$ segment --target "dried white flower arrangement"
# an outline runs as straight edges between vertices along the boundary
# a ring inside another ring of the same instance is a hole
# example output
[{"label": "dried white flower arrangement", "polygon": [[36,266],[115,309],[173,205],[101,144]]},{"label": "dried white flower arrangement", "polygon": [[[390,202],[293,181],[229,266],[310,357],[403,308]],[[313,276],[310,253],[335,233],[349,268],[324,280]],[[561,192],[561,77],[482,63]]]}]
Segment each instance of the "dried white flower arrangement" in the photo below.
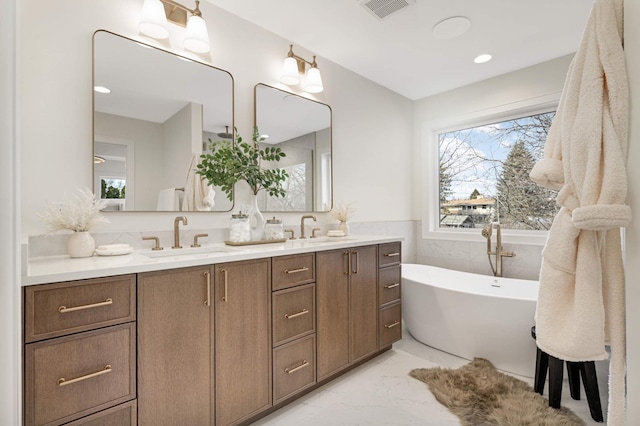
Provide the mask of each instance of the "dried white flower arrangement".
[{"label": "dried white flower arrangement", "polygon": [[72,198],[66,198],[63,204],[49,203],[40,218],[49,226],[52,231],[57,231],[68,230],[76,232],[82,232],[89,231],[97,224],[102,222],[109,223],[107,219],[100,215],[100,211],[106,206],[106,202],[96,200],[93,193],[88,188],[78,189],[78,194],[74,194]]},{"label": "dried white flower arrangement", "polygon": [[341,222],[346,222],[352,218],[355,212],[355,208],[349,203],[345,204],[339,202],[331,211],[331,216]]}]

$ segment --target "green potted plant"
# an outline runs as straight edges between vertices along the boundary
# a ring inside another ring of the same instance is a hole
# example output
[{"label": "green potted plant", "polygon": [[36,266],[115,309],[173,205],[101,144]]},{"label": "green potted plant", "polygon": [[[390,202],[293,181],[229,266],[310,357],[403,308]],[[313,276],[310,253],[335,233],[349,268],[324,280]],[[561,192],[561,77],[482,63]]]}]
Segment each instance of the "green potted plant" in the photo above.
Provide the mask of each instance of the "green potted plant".
[{"label": "green potted plant", "polygon": [[245,181],[251,189],[253,195],[251,200],[250,217],[253,213],[252,240],[258,240],[262,238],[264,220],[257,206],[257,195],[259,191],[264,190],[271,196],[284,197],[286,193],[283,187],[283,183],[289,175],[283,169],[263,167],[263,162],[277,162],[287,155],[280,148],[269,146],[262,148],[258,144],[266,139],[259,134],[258,126],[254,126],[253,137],[253,143],[245,143],[235,128],[234,143],[225,141],[214,143],[209,139],[211,153],[201,154],[201,163],[197,165],[196,173],[200,175],[208,181],[210,185],[220,187],[230,200],[235,184],[240,181]]}]

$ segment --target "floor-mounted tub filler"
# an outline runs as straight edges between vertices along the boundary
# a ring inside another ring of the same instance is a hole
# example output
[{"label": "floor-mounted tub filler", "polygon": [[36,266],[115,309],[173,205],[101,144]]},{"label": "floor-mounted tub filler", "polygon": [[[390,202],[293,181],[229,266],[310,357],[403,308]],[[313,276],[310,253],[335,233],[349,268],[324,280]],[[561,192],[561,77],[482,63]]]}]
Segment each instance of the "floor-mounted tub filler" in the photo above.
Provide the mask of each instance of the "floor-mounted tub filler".
[{"label": "floor-mounted tub filler", "polygon": [[402,296],[403,316],[407,331],[417,340],[429,346],[457,356],[471,360],[476,356],[490,360],[498,369],[531,378],[535,369],[536,346],[530,332],[534,319],[539,282],[534,281],[487,276],[416,264],[402,264]]}]

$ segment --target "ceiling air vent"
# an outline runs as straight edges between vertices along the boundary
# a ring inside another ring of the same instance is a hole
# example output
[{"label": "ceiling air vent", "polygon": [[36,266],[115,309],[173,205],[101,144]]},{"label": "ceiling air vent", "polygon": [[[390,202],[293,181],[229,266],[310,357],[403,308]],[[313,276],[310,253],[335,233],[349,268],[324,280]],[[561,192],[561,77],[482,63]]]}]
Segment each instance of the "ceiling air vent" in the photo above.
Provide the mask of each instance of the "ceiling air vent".
[{"label": "ceiling air vent", "polygon": [[415,4],[416,0],[359,0],[359,3],[369,12],[375,16],[380,20],[382,20],[399,11],[407,7]]}]

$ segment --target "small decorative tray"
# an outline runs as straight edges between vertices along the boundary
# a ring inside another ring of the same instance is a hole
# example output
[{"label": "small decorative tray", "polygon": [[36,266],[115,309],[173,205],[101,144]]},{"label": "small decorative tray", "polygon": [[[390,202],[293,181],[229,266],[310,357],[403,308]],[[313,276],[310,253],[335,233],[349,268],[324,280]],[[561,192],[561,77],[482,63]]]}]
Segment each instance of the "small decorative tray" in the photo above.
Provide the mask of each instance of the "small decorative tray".
[{"label": "small decorative tray", "polygon": [[224,241],[225,245],[235,246],[256,245],[260,244],[279,243],[285,242],[287,241],[286,237],[281,239],[262,240],[250,241],[240,242]]}]

